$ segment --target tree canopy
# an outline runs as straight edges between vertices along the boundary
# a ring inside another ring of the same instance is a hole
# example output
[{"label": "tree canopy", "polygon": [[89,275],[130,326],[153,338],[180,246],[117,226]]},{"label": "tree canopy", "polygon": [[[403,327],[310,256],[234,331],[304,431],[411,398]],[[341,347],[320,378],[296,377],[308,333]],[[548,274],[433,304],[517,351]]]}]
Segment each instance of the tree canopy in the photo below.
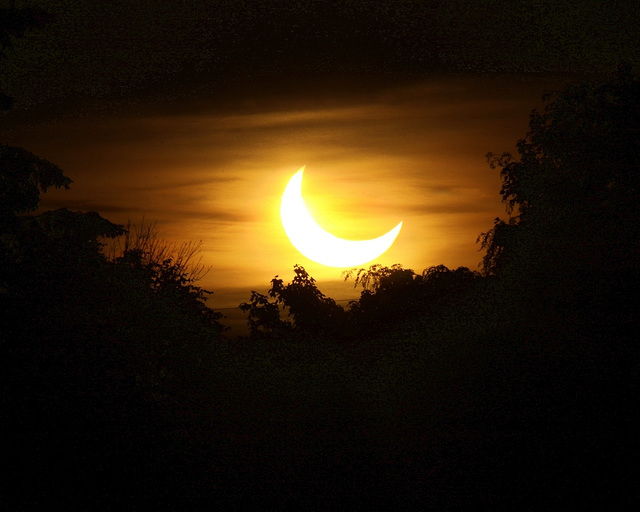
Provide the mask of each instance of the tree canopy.
[{"label": "tree canopy", "polygon": [[509,152],[498,155],[488,153],[487,158],[492,169],[499,168],[502,179],[501,195],[510,217],[507,221],[496,219],[494,227],[479,238],[486,253],[482,267],[486,274],[498,273],[508,265],[530,265],[535,260],[561,269],[582,264],[609,266],[627,265],[638,257],[637,243],[640,215],[638,203],[640,171],[640,83],[628,67],[622,66],[614,79],[603,83],[585,82],[569,85],[563,90],[545,96],[547,104],[543,112],[535,110],[531,113],[528,134],[517,143],[519,159],[515,160]]},{"label": "tree canopy", "polygon": [[572,326],[573,336],[625,338],[638,324],[637,288],[640,284],[640,107],[640,82],[628,66],[621,66],[616,75],[606,81],[574,83],[545,97],[547,104],[542,113],[535,110],[530,115],[529,131],[517,144],[519,159],[508,153],[487,155],[491,169],[499,168],[502,179],[501,195],[510,216],[507,220],[496,218],[492,229],[479,236],[481,247],[487,250],[481,265],[484,275],[497,278],[492,300],[503,295],[522,308],[511,313],[514,317],[525,318],[535,309],[548,318],[557,317],[556,322],[547,321],[549,335]]},{"label": "tree canopy", "polygon": [[[268,297],[253,291],[250,302],[241,304],[240,308],[244,311],[249,313],[248,319],[250,330],[253,335],[264,334],[281,334],[285,331],[293,331],[307,335],[340,331],[343,326],[345,318],[344,310],[336,304],[334,300],[325,296],[317,287],[315,281],[301,265],[294,265],[294,271],[295,275],[291,282],[285,285],[283,280],[276,276],[271,282],[271,287],[267,295],[275,300],[271,302]],[[280,320],[280,308],[293,320]]]}]

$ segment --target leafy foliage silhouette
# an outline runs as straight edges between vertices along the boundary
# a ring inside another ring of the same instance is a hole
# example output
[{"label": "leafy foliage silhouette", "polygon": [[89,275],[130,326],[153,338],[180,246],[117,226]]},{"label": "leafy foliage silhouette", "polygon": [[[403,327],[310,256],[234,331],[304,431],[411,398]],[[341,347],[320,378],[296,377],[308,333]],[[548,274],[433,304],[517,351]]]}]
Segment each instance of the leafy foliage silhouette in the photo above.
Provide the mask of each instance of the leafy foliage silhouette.
[{"label": "leafy foliage silhouette", "polygon": [[[640,238],[640,82],[628,66],[621,66],[616,76],[605,82],[585,82],[568,85],[564,90],[544,96],[548,103],[543,112],[533,111],[530,117],[529,132],[516,144],[520,158],[516,160],[508,153],[487,156],[491,168],[499,168],[502,179],[501,195],[510,216],[509,220],[496,219],[493,228],[477,238],[486,252],[482,264],[483,274],[498,277],[502,287],[496,294],[511,295],[515,303],[537,303],[574,322],[587,332],[596,329],[602,332],[637,321],[636,289],[640,283],[640,247],[637,242]],[[549,324],[552,329],[559,328],[558,324]]]},{"label": "leafy foliage silhouette", "polygon": [[[267,295],[275,300],[271,302],[268,297],[253,291],[249,303],[243,303],[239,306],[243,311],[248,312],[248,322],[252,335],[280,333],[293,330],[306,335],[330,332],[337,333],[343,328],[346,318],[344,310],[333,299],[326,297],[317,287],[314,280],[301,265],[294,265],[294,271],[295,275],[292,281],[285,285],[283,280],[276,276],[271,282],[271,287]],[[293,322],[280,319],[280,307],[292,317]]]},{"label": "leafy foliage silhouette", "polygon": [[[156,466],[159,446],[148,434],[167,435],[175,429],[173,417],[183,417],[184,402],[197,403],[209,384],[216,343],[222,340],[221,315],[206,306],[206,291],[195,283],[203,267],[190,264],[199,247],[193,244],[180,248],[152,241],[154,233],[147,231],[139,244],[124,226],[113,224],[94,212],[74,212],[62,209],[34,215],[19,214],[7,209],[0,228],[0,352],[9,370],[2,375],[2,409],[8,412],[6,424],[22,457],[7,461],[7,468],[15,475],[29,475],[15,482],[15,488],[26,494],[34,487],[33,500],[49,499],[59,493],[69,495],[76,480],[99,478],[99,473],[115,476],[124,465],[133,481],[141,482],[150,477],[141,467]],[[13,189],[27,192],[28,201],[15,201],[13,210],[27,210],[39,202],[28,174],[23,185]],[[124,238],[130,241],[123,251],[109,255],[105,244]],[[7,175],[5,167],[0,167],[0,182],[15,185],[15,175]],[[122,484],[134,493],[132,482]],[[59,183],[69,184],[56,173]],[[177,452],[188,449],[183,442]],[[51,467],[59,474],[51,476]]]},{"label": "leafy foliage silhouette", "polygon": [[0,145],[0,166],[2,173],[0,184],[0,219],[6,222],[9,216],[34,211],[39,207],[40,192],[45,192],[52,187],[69,189],[72,180],[65,176],[60,168],[46,160],[40,158],[22,148]]},{"label": "leafy foliage silhouette", "polygon": [[435,314],[437,310],[450,301],[463,301],[465,295],[473,289],[480,277],[478,273],[461,266],[453,271],[442,265],[430,267],[419,274],[410,269],[404,269],[401,264],[395,264],[390,267],[375,264],[366,269],[351,269],[343,273],[345,280],[354,278],[354,287],[362,286],[363,290],[360,299],[350,302],[349,317],[352,323],[362,330],[374,330],[394,326],[417,317]]},{"label": "leafy foliage silhouette", "polygon": [[[8,369],[1,376],[3,417],[14,449],[21,455],[5,459],[11,490],[5,501],[10,507],[13,501],[28,508],[79,492],[88,495],[97,480],[121,478],[118,493],[139,493],[139,486],[152,485],[153,474],[158,475],[160,446],[153,436],[169,436],[176,428],[174,418],[191,414],[190,404],[199,401],[209,381],[215,345],[222,337],[221,315],[206,307],[207,291],[195,284],[205,271],[200,262],[192,260],[200,248],[196,243],[178,247],[158,240],[152,229],[137,231],[112,223],[95,212],[74,212],[64,209],[36,214],[42,193],[53,187],[68,189],[72,182],[59,167],[23,149],[0,144],[0,356]],[[51,18],[37,8],[13,9],[0,9],[0,58],[15,37],[21,37],[28,29],[41,27]],[[14,99],[0,93],[0,110],[11,108]],[[179,452],[189,449],[186,444],[171,436]]]},{"label": "leafy foliage silhouette", "polygon": [[[362,286],[363,290],[359,299],[350,302],[346,311],[318,289],[314,280],[301,265],[294,265],[295,278],[288,285],[276,275],[267,296],[253,291],[249,302],[240,304],[239,308],[248,313],[247,322],[253,337],[280,337],[288,333],[308,335],[321,333],[350,338],[391,329],[402,323],[420,316],[435,314],[438,309],[450,303],[463,301],[465,295],[472,291],[480,279],[480,275],[463,266],[452,271],[443,265],[427,268],[420,275],[398,263],[388,267],[376,263],[368,268],[352,269],[343,272],[344,280],[355,279],[354,287]],[[281,309],[289,314],[293,321],[280,319]]]},{"label": "leafy foliage silhouette", "polygon": [[[547,105],[542,113],[535,110],[531,113],[528,134],[516,144],[521,159],[515,161],[509,153],[498,155],[488,153],[487,158],[492,169],[499,168],[503,182],[500,192],[509,214],[515,214],[506,222],[497,218],[493,229],[478,238],[487,252],[483,262],[483,272],[490,274],[517,258],[530,264],[533,254],[526,255],[527,250],[535,251],[535,259],[543,258],[558,266],[561,254],[568,266],[583,261],[589,253],[600,259],[612,249],[618,258],[629,251],[637,258],[637,248],[623,240],[635,240],[638,233],[639,146],[640,134],[640,83],[628,67],[622,66],[614,80],[604,83],[587,82],[569,85],[564,91],[546,95]],[[623,241],[623,250],[614,247]]]},{"label": "leafy foliage silhouette", "polygon": [[247,320],[251,335],[255,337],[277,335],[281,335],[285,332],[291,330],[292,326],[290,322],[281,319],[279,304],[275,301],[270,301],[268,296],[252,290],[249,302],[242,303],[238,306],[242,311],[248,313]]}]

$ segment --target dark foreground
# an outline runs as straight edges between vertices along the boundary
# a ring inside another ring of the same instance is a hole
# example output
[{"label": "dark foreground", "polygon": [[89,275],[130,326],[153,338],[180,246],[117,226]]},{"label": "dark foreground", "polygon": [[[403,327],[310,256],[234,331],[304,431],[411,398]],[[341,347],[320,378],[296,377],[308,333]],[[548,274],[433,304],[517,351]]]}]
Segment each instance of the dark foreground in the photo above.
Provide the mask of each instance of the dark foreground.
[{"label": "dark foreground", "polygon": [[543,340],[510,344],[486,339],[464,340],[454,332],[455,342],[447,344],[441,332],[429,343],[416,325],[394,336],[362,341],[283,340],[259,343],[233,340],[220,345],[205,383],[185,383],[162,397],[133,391],[136,382],[126,382],[104,361],[108,354],[96,354],[96,368],[75,366],[71,355],[41,362],[32,354],[20,361],[15,353],[6,407],[11,436],[6,439],[9,500],[15,510],[48,508],[57,503],[73,509],[153,510],[226,509],[382,510],[433,509],[537,510],[595,508],[638,499],[637,462],[633,454],[631,413],[635,410],[637,367],[631,339]]}]

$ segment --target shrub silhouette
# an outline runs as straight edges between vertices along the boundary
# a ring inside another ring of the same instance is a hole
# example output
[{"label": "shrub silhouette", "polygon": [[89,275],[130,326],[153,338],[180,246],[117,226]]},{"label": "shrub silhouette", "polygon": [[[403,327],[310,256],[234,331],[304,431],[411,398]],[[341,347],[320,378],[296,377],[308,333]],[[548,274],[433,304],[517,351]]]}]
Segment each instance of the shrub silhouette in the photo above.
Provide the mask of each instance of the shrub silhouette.
[{"label": "shrub silhouette", "polygon": [[[355,279],[354,287],[362,286],[363,290],[359,299],[350,302],[347,312],[319,291],[313,278],[299,265],[294,266],[295,276],[291,283],[285,285],[282,279],[274,277],[268,296],[253,291],[249,302],[239,305],[242,310],[249,313],[248,323],[252,336],[258,337],[267,335],[276,338],[287,333],[302,334],[322,333],[351,338],[397,327],[401,323],[420,317],[436,315],[440,308],[465,300],[466,295],[474,289],[481,277],[478,273],[463,267],[452,270],[443,265],[431,267],[418,274],[410,269],[404,269],[401,264],[395,264],[390,267],[375,264],[366,269],[353,269],[343,272],[344,280]],[[293,321],[280,319],[281,308],[290,315]]]},{"label": "shrub silhouette", "polygon": [[399,324],[413,319],[437,314],[439,308],[457,301],[464,301],[464,296],[474,288],[480,278],[479,274],[463,266],[452,271],[443,265],[430,267],[419,274],[410,269],[404,269],[401,264],[395,264],[390,267],[375,264],[366,269],[351,269],[343,273],[345,280],[354,278],[354,287],[361,285],[363,290],[359,299],[350,303],[349,316],[352,323],[362,330],[368,330],[393,327]]},{"label": "shrub silhouette", "polygon": [[[325,333],[338,333],[344,328],[346,317],[344,309],[337,305],[333,299],[326,297],[317,287],[314,280],[301,265],[294,265],[294,271],[295,275],[292,281],[285,285],[283,280],[276,276],[271,282],[271,287],[267,295],[275,300],[271,302],[266,296],[253,291],[249,303],[242,303],[239,307],[244,311],[249,313],[248,320],[250,330],[253,335],[280,333],[293,330],[297,333],[307,335]],[[280,308],[290,315],[293,321],[280,320]]]},{"label": "shrub silhouette", "polygon": [[[27,476],[14,483],[19,492],[28,494],[37,489],[32,500],[75,491],[69,488],[79,481],[97,482],[105,474],[111,478],[125,469],[136,482],[150,477],[141,468],[152,466],[151,475],[160,472],[154,460],[160,449],[148,435],[173,436],[174,418],[184,416],[185,403],[195,403],[209,388],[216,341],[221,341],[221,315],[206,307],[206,291],[195,284],[204,268],[192,260],[199,247],[196,243],[178,247],[156,240],[149,230],[137,243],[127,228],[112,223],[94,212],[75,212],[63,209],[32,215],[24,214],[37,207],[40,193],[50,186],[67,186],[70,182],[59,169],[23,150],[4,152],[0,174],[0,193],[10,194],[13,201],[4,209],[0,230],[0,351],[8,370],[2,377],[2,408],[8,412],[6,424],[22,457],[5,462],[10,474]],[[117,248],[116,240],[129,240],[122,251],[107,250],[108,241]]]},{"label": "shrub silhouette", "polygon": [[278,302],[269,300],[269,297],[256,291],[252,291],[249,302],[239,304],[239,308],[243,311],[248,313],[247,320],[251,336],[256,337],[262,337],[276,335],[281,335],[291,330],[292,326],[291,322],[281,319],[281,314]]}]

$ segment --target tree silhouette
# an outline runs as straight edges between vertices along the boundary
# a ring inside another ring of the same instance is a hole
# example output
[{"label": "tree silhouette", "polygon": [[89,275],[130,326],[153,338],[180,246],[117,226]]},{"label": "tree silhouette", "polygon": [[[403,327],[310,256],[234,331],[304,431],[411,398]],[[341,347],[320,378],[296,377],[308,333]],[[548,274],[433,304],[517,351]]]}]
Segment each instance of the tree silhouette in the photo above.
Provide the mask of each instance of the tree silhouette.
[{"label": "tree silhouette", "polygon": [[[488,153],[487,158],[492,169],[499,168],[502,179],[501,195],[511,217],[507,222],[497,219],[494,229],[480,236],[481,245],[489,250],[482,266],[485,272],[492,273],[502,264],[500,260],[525,237],[535,241],[537,257],[543,256],[549,248],[556,259],[560,250],[572,249],[563,239],[573,242],[588,237],[605,237],[607,251],[613,248],[614,240],[633,239],[638,232],[638,197],[640,158],[640,83],[627,67],[622,66],[614,80],[601,84],[588,82],[569,85],[564,91],[546,95],[547,105],[542,113],[535,110],[531,113],[528,134],[516,144],[521,159],[515,161],[509,153],[498,155]],[[583,249],[593,253],[606,248],[592,247],[574,247],[570,259],[575,258]],[[525,257],[525,246],[518,249],[518,257]],[[633,249],[625,243],[625,249]]]},{"label": "tree silhouette", "polygon": [[256,337],[262,337],[282,334],[291,331],[292,325],[289,321],[282,320],[280,316],[280,307],[276,301],[270,301],[268,296],[252,290],[249,302],[240,304],[239,307],[242,311],[249,313],[247,320],[251,336]]},{"label": "tree silhouette", "polygon": [[296,329],[306,332],[318,332],[339,330],[344,319],[344,310],[336,304],[334,300],[325,296],[316,286],[315,281],[301,265],[294,265],[295,276],[290,284],[284,285],[282,280],[275,278],[272,282],[272,287],[268,294],[275,298],[277,303],[288,309],[290,314],[293,318]]},{"label": "tree silhouette", "polygon": [[53,164],[21,148],[0,145],[0,287],[7,286],[6,279],[16,279],[14,264],[26,256],[21,252],[35,249],[29,242],[28,237],[33,238],[37,226],[23,214],[37,210],[40,200],[40,194],[52,187],[68,189],[72,181],[66,177],[61,169]]},{"label": "tree silhouette", "polygon": [[352,278],[354,279],[354,287],[360,285],[363,289],[371,292],[375,292],[381,288],[389,288],[393,283],[402,282],[407,283],[412,282],[415,275],[411,269],[403,269],[401,264],[394,264],[390,267],[386,267],[379,264],[375,264],[366,269],[362,268],[358,269],[353,268],[343,272],[343,276],[345,281]]},{"label": "tree silhouette", "polygon": [[585,312],[596,312],[608,326],[627,316],[636,302],[634,290],[640,282],[640,247],[637,242],[640,236],[640,82],[628,66],[621,66],[615,77],[603,83],[587,82],[569,85],[563,90],[545,96],[547,104],[543,112],[533,111],[530,116],[529,131],[517,144],[519,160],[508,153],[486,155],[491,168],[499,168],[502,179],[501,195],[510,216],[509,220],[496,219],[493,228],[478,238],[486,253],[482,263],[485,275],[496,275],[518,295],[533,294],[543,303],[560,307],[568,314],[577,314],[584,319],[590,316]]},{"label": "tree silhouette", "polygon": [[[153,463],[157,448],[148,433],[171,437],[172,417],[184,416],[184,398],[196,402],[210,382],[215,343],[221,339],[221,315],[206,307],[206,291],[195,284],[204,269],[190,260],[199,247],[191,245],[175,250],[146,236],[144,245],[135,241],[118,252],[105,252],[106,241],[117,239],[133,240],[127,228],[112,223],[95,212],[75,212],[63,209],[36,214],[42,193],[53,187],[68,189],[72,182],[59,167],[23,149],[0,144],[0,355],[8,370],[2,373],[2,408],[8,436],[20,457],[9,457],[3,462],[13,493],[6,501],[17,497],[23,502],[39,503],[52,496],[76,493],[79,483],[102,480],[104,475],[135,474],[129,489],[159,470]],[[13,9],[0,9],[0,59],[15,37],[21,37],[28,29],[42,27],[50,18],[37,8]],[[12,99],[0,93],[0,111],[11,107]]]},{"label": "tree silhouette", "polygon": [[[343,329],[346,318],[344,309],[337,305],[333,299],[326,297],[317,287],[314,280],[301,265],[294,265],[295,276],[291,282],[285,285],[283,280],[276,276],[271,282],[271,287],[267,295],[275,300],[271,303],[266,296],[253,291],[250,302],[241,304],[240,308],[244,311],[249,313],[248,322],[252,334],[276,332],[293,328],[298,333],[309,334],[328,333],[337,333]],[[293,318],[293,323],[281,320],[279,308],[283,308]]]},{"label": "tree silhouette", "polygon": [[22,148],[0,145],[0,168],[2,172],[0,176],[0,220],[7,221],[16,215],[34,211],[38,208],[41,193],[45,192],[52,187],[69,189],[72,180],[65,176],[60,168],[48,161],[37,156]]},{"label": "tree silhouette", "polygon": [[359,299],[350,303],[349,319],[362,330],[367,330],[396,327],[399,323],[420,317],[436,314],[439,308],[453,301],[459,300],[474,287],[480,276],[466,267],[462,267],[452,270],[443,265],[430,267],[419,274],[410,269],[404,269],[401,264],[395,264],[390,267],[375,264],[366,269],[351,269],[343,273],[345,280],[354,278],[354,287],[362,286],[363,290]]}]

